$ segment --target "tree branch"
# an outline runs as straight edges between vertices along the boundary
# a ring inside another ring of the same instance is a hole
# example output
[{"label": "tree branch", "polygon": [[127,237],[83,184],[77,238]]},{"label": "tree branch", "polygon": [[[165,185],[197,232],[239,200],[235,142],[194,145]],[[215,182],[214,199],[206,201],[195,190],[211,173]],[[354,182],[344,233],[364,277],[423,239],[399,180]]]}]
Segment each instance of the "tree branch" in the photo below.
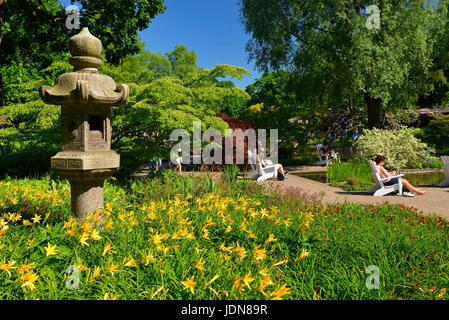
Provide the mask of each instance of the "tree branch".
[{"label": "tree branch", "polygon": [[294,37],[301,42],[302,42],[308,45],[312,46],[329,51],[342,54],[347,55],[347,53],[341,50],[337,49],[335,49],[323,46],[304,40],[302,37],[295,33],[289,30],[288,28],[281,26],[287,33]]}]

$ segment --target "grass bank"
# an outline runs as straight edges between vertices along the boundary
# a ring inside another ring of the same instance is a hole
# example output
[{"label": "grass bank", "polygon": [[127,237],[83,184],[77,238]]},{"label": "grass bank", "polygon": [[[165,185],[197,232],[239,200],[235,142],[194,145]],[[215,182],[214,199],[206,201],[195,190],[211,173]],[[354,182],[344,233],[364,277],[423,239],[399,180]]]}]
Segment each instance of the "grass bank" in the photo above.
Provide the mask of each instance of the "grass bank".
[{"label": "grass bank", "polygon": [[353,191],[365,191],[374,185],[373,180],[371,176],[371,171],[369,165],[364,161],[349,161],[351,162],[339,163],[335,163],[328,167],[327,172],[327,181],[333,186],[342,186],[344,190]]}]

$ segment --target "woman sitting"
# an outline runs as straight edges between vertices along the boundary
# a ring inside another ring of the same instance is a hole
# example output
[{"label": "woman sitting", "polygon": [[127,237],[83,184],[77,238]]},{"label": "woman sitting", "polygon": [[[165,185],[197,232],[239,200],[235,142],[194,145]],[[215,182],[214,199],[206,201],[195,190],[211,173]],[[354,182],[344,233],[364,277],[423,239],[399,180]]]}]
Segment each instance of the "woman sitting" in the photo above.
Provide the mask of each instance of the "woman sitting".
[{"label": "woman sitting", "polygon": [[[383,166],[386,159],[386,157],[379,155],[375,158],[376,166],[376,167],[379,173],[381,179],[385,179],[397,175],[397,174],[398,173],[394,172],[389,173]],[[420,190],[412,186],[406,179],[402,179],[402,184],[409,190],[418,195],[422,195],[425,194],[425,191]],[[398,177],[396,177],[386,180],[383,181],[384,185],[388,186],[393,185],[398,183]]]},{"label": "woman sitting", "polygon": [[[278,177],[281,181],[282,180],[286,178],[287,178],[286,173],[284,170],[283,166],[280,164],[273,164],[275,165],[278,172]],[[263,167],[267,167],[268,166],[263,159],[264,158],[264,154],[262,151],[259,155],[260,160],[261,164]]]}]

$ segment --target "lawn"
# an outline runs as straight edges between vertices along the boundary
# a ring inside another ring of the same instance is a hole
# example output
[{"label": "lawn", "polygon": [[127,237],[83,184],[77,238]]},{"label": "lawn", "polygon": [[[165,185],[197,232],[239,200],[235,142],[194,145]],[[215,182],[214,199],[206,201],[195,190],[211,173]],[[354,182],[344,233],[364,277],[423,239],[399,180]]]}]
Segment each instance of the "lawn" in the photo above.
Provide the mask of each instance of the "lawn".
[{"label": "lawn", "polygon": [[[449,279],[448,224],[439,218],[422,216],[409,208],[388,205],[372,206],[341,204],[323,207],[318,196],[306,194],[297,188],[269,194],[259,185],[250,181],[237,181],[229,174],[222,179],[181,177],[168,173],[122,185],[112,181],[106,182],[105,193],[106,203],[103,222],[99,213],[90,215],[86,221],[78,224],[70,215],[69,183],[48,178],[15,180],[9,179],[0,183],[0,299],[313,299],[447,299],[445,292]],[[371,265],[378,266],[380,289],[369,290],[364,283],[369,276],[364,270]]]}]

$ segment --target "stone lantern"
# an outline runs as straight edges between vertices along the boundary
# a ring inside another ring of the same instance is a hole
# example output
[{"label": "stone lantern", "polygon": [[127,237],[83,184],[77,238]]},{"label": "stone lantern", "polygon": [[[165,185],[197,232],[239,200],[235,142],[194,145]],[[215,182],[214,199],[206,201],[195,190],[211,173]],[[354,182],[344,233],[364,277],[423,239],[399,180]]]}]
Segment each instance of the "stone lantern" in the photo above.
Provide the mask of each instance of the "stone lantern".
[{"label": "stone lantern", "polygon": [[72,56],[69,61],[74,67],[74,72],[66,73],[58,77],[53,87],[43,86],[39,89],[41,97],[46,104],[61,105],[62,151],[51,158],[51,167],[64,178],[68,179],[71,185],[71,200],[72,212],[80,221],[87,214],[104,207],[104,180],[109,177],[120,168],[120,155],[111,149],[111,136],[110,107],[124,105],[128,102],[129,88],[125,85],[116,85],[113,79],[108,76],[99,74],[98,69],[101,63],[102,42],[91,34],[87,28],[83,28],[80,33],[70,38],[69,43],[70,52]]}]

